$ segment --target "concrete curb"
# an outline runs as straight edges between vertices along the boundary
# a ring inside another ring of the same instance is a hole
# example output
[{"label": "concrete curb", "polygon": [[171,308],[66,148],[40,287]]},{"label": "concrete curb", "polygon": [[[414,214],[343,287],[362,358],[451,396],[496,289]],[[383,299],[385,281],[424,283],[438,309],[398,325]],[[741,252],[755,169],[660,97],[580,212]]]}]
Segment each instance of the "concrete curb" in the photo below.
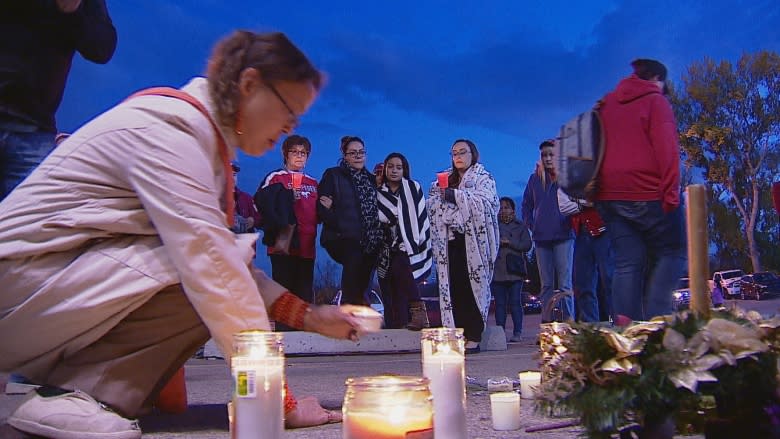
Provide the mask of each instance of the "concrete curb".
[{"label": "concrete curb", "polygon": [[[319,355],[342,354],[388,353],[397,352],[420,352],[420,333],[403,329],[384,329],[376,333],[365,335],[356,343],[344,340],[336,340],[317,334],[299,331],[284,332],[285,354],[290,355]],[[488,326],[483,333],[480,348],[484,351],[507,351],[506,337],[503,329],[497,326]],[[206,345],[204,352],[204,357],[223,357],[212,338]]]}]

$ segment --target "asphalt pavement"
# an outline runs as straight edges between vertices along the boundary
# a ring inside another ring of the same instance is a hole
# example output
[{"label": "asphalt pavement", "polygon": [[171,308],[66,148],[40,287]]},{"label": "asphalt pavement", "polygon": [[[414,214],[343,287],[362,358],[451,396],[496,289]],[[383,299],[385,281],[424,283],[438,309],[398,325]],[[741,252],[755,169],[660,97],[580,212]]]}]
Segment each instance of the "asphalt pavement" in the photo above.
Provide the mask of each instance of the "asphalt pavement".
[{"label": "asphalt pavement", "polygon": [[[229,439],[226,407],[231,391],[231,380],[228,367],[223,360],[192,359],[185,365],[189,407],[186,413],[179,415],[152,415],[141,418],[144,439],[160,438]],[[420,353],[388,354],[293,357],[287,359],[286,376],[292,392],[299,397],[312,395],[318,397],[325,407],[335,409],[341,406],[345,391],[344,381],[349,377],[370,376],[383,374],[422,375]],[[532,433],[525,431],[530,428],[547,426],[571,420],[545,417],[534,412],[532,401],[522,400],[522,424],[520,430],[505,432],[492,430],[489,396],[486,390],[476,385],[469,385],[467,389],[467,411],[469,438],[537,438],[560,439],[577,437],[583,431],[578,427],[570,427]],[[529,315],[524,319],[524,342],[509,344],[507,351],[490,351],[468,356],[466,360],[466,374],[477,383],[485,384],[488,378],[505,376],[516,380],[518,371],[538,368],[536,339],[539,323],[539,315]],[[29,439],[30,437],[11,428],[5,421],[21,400],[22,396],[0,394],[0,439]],[[332,424],[324,426],[286,431],[285,438],[342,438],[341,424]],[[780,298],[764,302],[738,301],[738,305],[767,314],[777,313]],[[7,375],[0,373],[0,389],[4,389]]]}]

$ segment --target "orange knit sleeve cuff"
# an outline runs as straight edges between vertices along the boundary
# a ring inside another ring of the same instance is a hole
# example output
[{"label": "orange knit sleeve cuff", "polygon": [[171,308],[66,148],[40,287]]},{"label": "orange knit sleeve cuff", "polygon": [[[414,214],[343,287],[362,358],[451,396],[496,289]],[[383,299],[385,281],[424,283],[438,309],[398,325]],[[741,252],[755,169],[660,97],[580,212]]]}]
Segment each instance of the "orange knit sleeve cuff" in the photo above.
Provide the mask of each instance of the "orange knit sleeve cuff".
[{"label": "orange knit sleeve cuff", "polygon": [[310,304],[306,302],[289,292],[285,292],[271,305],[270,314],[271,319],[282,323],[295,329],[303,329],[305,315],[311,311]]},{"label": "orange knit sleeve cuff", "polygon": [[284,388],[284,414],[288,414],[294,410],[297,406],[297,402],[290,390],[285,381]]}]

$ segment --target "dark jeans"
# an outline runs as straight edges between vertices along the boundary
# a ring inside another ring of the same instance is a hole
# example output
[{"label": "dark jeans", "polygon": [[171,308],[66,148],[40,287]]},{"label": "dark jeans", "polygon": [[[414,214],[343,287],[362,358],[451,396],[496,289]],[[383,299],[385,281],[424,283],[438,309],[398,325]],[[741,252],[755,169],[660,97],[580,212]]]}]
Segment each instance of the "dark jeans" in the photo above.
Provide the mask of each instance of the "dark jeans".
[{"label": "dark jeans", "polygon": [[303,300],[310,303],[314,303],[313,281],[314,265],[314,259],[308,259],[295,256],[279,255],[271,254],[270,257],[272,268],[272,278],[291,292]]},{"label": "dark jeans", "polygon": [[453,316],[456,327],[463,328],[466,341],[481,342],[481,336],[484,329],[484,323],[471,286],[469,275],[464,235],[456,234],[456,238],[448,243],[449,264],[448,268],[450,287],[450,292]]},{"label": "dark jeans", "polygon": [[413,301],[420,301],[420,293],[416,282],[415,282],[407,253],[400,251],[395,251],[391,253],[390,266],[386,277],[379,280],[385,311],[385,327],[389,329],[402,328],[409,322],[409,304]]},{"label": "dark jeans", "polygon": [[496,324],[505,329],[507,313],[507,301],[512,317],[514,335],[521,335],[523,327],[523,318],[524,316],[522,302],[522,295],[523,281],[495,281],[491,283],[491,290],[492,294],[495,299],[495,314]]},{"label": "dark jeans", "polygon": [[[582,225],[575,242],[574,257],[574,283],[578,320],[584,322],[595,322],[600,321],[600,309],[612,310],[611,290],[614,268],[614,264],[609,235],[609,230],[596,237],[591,236],[586,227]],[[599,285],[604,293],[599,294]]]},{"label": "dark jeans", "polygon": [[[535,249],[541,285],[541,298],[543,309],[541,318],[543,322],[549,322],[553,320],[552,311],[554,307],[551,303],[555,294],[556,286],[558,290],[572,292],[573,239],[556,241],[535,242]],[[561,311],[564,319],[574,318],[574,302],[572,296],[566,296],[560,300]]]},{"label": "dark jeans", "polygon": [[[670,213],[664,213],[660,201],[639,202],[625,201],[605,201],[598,203],[597,207],[606,224],[614,254],[615,268],[612,286],[614,315],[624,315],[634,320],[648,320],[655,316],[668,314],[673,311],[672,294],[685,267],[686,255],[686,240],[683,217],[683,208],[679,207]],[[647,266],[651,256],[655,262],[653,267]],[[650,276],[646,285],[645,278],[649,271]]]},{"label": "dark jeans", "polygon": [[[37,167],[55,147],[54,133],[40,132],[22,132],[10,131],[0,128],[0,202]],[[30,130],[36,129],[29,126]]]},{"label": "dark jeans", "polygon": [[365,297],[365,293],[369,286],[371,280],[371,276],[376,264],[377,254],[365,254],[358,241],[354,240],[344,240],[337,243],[331,244],[330,251],[336,254],[334,259],[342,260],[342,275],[341,279],[342,299],[342,304],[368,305]]}]

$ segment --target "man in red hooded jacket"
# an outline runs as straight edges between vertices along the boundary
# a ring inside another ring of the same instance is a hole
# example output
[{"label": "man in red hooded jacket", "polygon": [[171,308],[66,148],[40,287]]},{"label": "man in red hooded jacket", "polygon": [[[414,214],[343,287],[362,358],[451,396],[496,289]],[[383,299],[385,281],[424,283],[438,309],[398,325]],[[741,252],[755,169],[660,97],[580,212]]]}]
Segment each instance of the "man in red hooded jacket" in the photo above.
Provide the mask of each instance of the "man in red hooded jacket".
[{"label": "man in red hooded jacket", "polygon": [[[638,59],[632,62],[633,74],[621,80],[614,91],[606,95],[599,110],[603,121],[606,140],[604,160],[598,177],[597,205],[610,233],[615,259],[615,268],[613,280],[613,313],[635,320],[646,320],[672,311],[672,292],[684,268],[685,250],[685,234],[680,199],[679,149],[677,127],[672,108],[665,94],[666,67],[656,60]],[[648,260],[655,261],[649,280],[645,282]]]}]

